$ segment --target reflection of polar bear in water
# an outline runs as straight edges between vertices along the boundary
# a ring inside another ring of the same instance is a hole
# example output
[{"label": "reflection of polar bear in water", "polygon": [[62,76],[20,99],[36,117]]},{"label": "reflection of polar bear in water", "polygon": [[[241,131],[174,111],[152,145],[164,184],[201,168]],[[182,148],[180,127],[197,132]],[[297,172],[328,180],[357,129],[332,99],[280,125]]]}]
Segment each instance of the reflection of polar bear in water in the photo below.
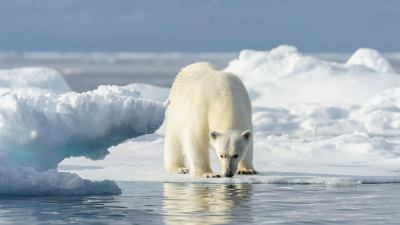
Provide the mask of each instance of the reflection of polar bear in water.
[{"label": "reflection of polar bear in water", "polygon": [[224,185],[203,185],[195,184],[173,183],[164,183],[163,210],[165,217],[165,223],[168,224],[228,224],[239,219],[243,221],[252,221],[253,219],[250,213],[254,210],[249,202],[252,200],[252,184]]},{"label": "reflection of polar bear in water", "polygon": [[213,173],[210,166],[209,153],[210,148],[214,148],[222,168],[222,176],[232,177],[236,172],[240,174],[256,174],[252,163],[253,155],[253,146],[251,113],[251,103],[247,92],[242,82],[236,75],[222,71],[211,64],[203,62],[190,65],[182,69],[174,81],[169,98],[171,102],[168,109],[165,139],[165,172],[172,173],[189,173],[184,164],[184,157],[186,156],[190,166],[190,175],[200,177],[220,177],[220,175]]}]

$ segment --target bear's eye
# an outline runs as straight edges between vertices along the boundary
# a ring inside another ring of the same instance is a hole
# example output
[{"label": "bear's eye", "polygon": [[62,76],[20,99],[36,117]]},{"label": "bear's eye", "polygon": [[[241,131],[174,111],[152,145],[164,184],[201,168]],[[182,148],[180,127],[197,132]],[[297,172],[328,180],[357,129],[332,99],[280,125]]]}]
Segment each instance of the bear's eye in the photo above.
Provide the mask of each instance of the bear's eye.
[{"label": "bear's eye", "polygon": [[233,158],[238,158],[239,155],[235,154],[234,156],[233,154]]},{"label": "bear's eye", "polygon": [[223,158],[223,155],[220,155],[221,158]]}]

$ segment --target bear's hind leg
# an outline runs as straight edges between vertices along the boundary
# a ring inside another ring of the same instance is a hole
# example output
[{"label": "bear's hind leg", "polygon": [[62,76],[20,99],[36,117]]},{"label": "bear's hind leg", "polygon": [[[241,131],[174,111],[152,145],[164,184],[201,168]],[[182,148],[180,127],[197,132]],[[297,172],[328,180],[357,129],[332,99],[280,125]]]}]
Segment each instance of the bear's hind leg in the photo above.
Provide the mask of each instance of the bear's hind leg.
[{"label": "bear's hind leg", "polygon": [[166,134],[165,138],[164,161],[164,172],[169,173],[187,174],[189,173],[189,169],[185,167],[184,160],[184,155],[182,145],[176,135],[170,131],[167,131]]}]

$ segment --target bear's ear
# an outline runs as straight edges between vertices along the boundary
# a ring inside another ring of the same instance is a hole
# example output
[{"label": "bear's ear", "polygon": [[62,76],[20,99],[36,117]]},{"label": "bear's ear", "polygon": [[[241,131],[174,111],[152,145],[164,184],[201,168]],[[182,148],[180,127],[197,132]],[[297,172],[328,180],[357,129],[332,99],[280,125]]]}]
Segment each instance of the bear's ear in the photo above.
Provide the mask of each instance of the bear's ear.
[{"label": "bear's ear", "polygon": [[244,139],[247,141],[249,141],[251,137],[251,131],[249,130],[244,131],[241,135],[245,138]]},{"label": "bear's ear", "polygon": [[211,139],[214,140],[220,135],[220,134],[214,131],[211,131],[213,132],[209,132],[211,133],[209,134]]}]

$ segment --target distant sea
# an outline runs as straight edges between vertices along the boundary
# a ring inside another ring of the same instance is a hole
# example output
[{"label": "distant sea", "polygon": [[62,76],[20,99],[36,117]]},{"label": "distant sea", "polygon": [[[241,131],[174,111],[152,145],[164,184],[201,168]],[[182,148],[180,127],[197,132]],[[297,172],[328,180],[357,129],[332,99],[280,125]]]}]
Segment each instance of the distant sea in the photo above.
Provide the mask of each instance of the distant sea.
[{"label": "distant sea", "polygon": [[[165,53],[156,53],[124,52],[112,53],[94,52],[88,53],[64,52],[0,52],[0,69],[11,69],[9,68],[40,66],[52,68],[59,71],[73,90],[77,92],[83,92],[95,89],[100,85],[126,85],[132,83],[143,83],[166,87],[171,87],[174,79],[181,68],[192,63],[202,61],[206,61],[214,64],[222,69],[228,66],[229,62],[239,56],[239,52],[225,53],[181,53],[177,52]],[[351,55],[351,53],[320,53],[316,54],[308,53],[302,53],[305,55],[311,55],[326,60],[344,63]],[[388,60],[396,71],[400,73],[400,53],[383,53],[382,55]]]}]

